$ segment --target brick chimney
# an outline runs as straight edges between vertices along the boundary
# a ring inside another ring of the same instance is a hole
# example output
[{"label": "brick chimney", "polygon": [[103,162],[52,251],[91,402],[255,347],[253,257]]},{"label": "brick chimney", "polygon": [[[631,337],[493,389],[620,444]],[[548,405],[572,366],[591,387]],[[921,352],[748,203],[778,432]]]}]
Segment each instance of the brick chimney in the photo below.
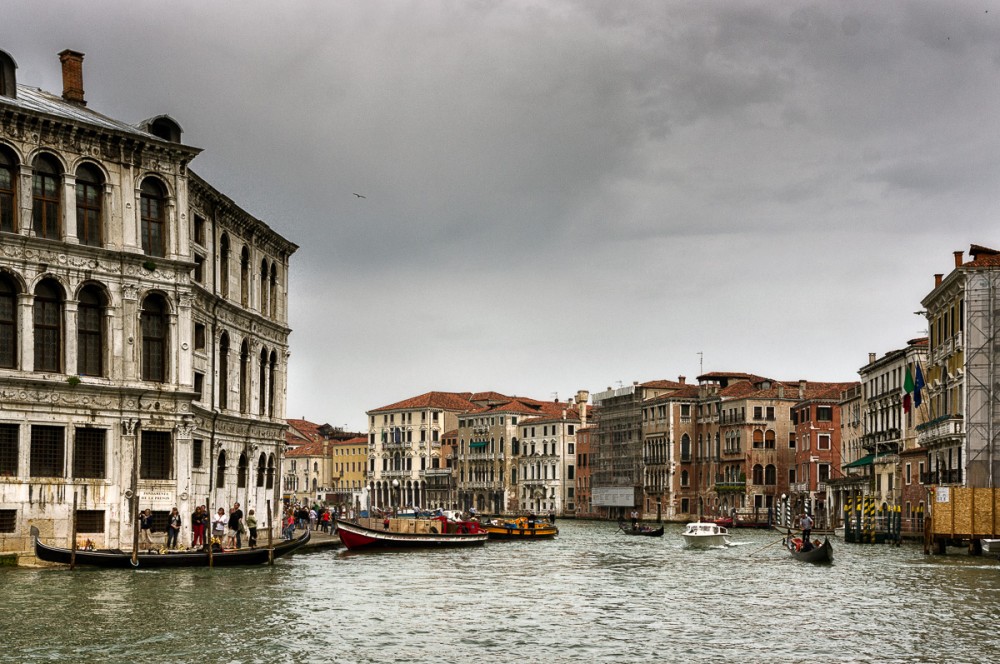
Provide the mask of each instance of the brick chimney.
[{"label": "brick chimney", "polygon": [[799,379],[799,389],[798,393],[799,395],[799,399],[805,399],[807,381],[803,379]]},{"label": "brick chimney", "polygon": [[680,375],[682,376],[678,376],[678,381],[681,385],[685,385],[686,383],[686,376]]},{"label": "brick chimney", "polygon": [[64,91],[62,96],[64,100],[85,106],[83,82],[82,77],[82,63],[85,54],[67,49],[59,53],[62,70]]},{"label": "brick chimney", "polygon": [[943,277],[943,274],[939,273],[935,274],[934,275],[934,282],[935,288],[941,285]]},{"label": "brick chimney", "polygon": [[954,251],[953,254],[954,254],[955,266],[957,268],[962,266],[963,260],[963,251]]}]

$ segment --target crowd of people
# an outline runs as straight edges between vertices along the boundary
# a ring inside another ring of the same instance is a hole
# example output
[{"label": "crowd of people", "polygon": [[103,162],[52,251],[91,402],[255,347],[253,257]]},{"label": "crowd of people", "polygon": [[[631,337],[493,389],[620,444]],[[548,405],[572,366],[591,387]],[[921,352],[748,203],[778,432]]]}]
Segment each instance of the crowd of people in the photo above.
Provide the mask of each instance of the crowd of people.
[{"label": "crowd of people", "polygon": [[[252,549],[257,547],[258,524],[254,509],[250,509],[245,516],[240,504],[236,501],[228,511],[220,506],[214,515],[210,515],[206,505],[198,505],[190,517],[192,534],[191,549],[198,549],[213,546],[216,550],[225,549],[241,549],[245,536],[247,546]],[[139,549],[149,551],[157,548],[152,541],[153,517],[150,509],[145,509],[138,515],[140,533]],[[166,527],[165,548],[169,550],[178,549],[182,518],[177,508],[173,507],[168,517]]]}]

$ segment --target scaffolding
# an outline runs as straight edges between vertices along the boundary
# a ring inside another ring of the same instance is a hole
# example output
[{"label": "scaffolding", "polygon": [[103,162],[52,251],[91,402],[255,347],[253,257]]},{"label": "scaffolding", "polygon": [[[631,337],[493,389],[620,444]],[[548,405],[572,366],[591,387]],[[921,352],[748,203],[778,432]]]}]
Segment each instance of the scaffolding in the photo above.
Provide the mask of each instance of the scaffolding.
[{"label": "scaffolding", "polygon": [[1000,308],[997,301],[1000,283],[1000,271],[990,270],[969,273],[966,290],[966,304],[967,318],[965,346],[965,427],[966,433],[963,454],[966,460],[966,487],[996,487],[1000,472],[1000,455],[998,451],[998,423],[1000,416],[1000,403],[997,399],[1000,388],[997,382],[1000,377],[1000,344],[996,335],[1000,328]]}]

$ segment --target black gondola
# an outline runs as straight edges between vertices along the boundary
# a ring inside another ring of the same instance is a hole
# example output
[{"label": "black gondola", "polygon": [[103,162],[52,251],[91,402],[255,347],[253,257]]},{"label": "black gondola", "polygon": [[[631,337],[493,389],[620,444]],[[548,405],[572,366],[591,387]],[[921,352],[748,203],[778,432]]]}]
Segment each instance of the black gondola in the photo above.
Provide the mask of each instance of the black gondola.
[{"label": "black gondola", "polygon": [[658,529],[653,529],[646,526],[640,526],[636,528],[632,528],[622,522],[618,525],[621,531],[628,535],[639,536],[658,537],[662,536],[664,532],[664,527],[661,525]]},{"label": "black gondola", "polygon": [[[137,553],[137,562],[133,566],[131,553],[117,549],[93,550],[77,549],[75,553],[75,564],[111,568],[205,567],[209,566],[209,555],[207,551],[193,551],[141,552]],[[212,566],[236,566],[257,565],[267,563],[269,559],[269,548],[255,548],[212,552]],[[70,564],[74,553],[71,549],[45,545],[35,536],[35,555],[40,560],[57,563]],[[273,548],[273,559],[292,552],[308,542],[311,535],[307,529],[304,534],[293,540],[281,542]]]},{"label": "black gondola", "polygon": [[793,540],[786,541],[786,545],[790,553],[795,559],[806,562],[815,563],[831,563],[833,559],[832,545],[826,536],[822,545],[810,549],[806,551],[801,551],[796,548],[796,543],[799,539],[798,537]]}]

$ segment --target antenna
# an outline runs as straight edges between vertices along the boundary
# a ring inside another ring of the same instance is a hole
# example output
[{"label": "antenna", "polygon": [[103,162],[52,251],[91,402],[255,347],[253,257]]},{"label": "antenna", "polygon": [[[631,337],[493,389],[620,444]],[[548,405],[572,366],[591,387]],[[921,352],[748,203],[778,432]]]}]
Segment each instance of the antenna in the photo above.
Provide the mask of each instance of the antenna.
[{"label": "antenna", "polygon": [[699,375],[703,375],[704,371],[703,370],[703,360],[704,352],[700,351],[696,353],[699,357]]}]

